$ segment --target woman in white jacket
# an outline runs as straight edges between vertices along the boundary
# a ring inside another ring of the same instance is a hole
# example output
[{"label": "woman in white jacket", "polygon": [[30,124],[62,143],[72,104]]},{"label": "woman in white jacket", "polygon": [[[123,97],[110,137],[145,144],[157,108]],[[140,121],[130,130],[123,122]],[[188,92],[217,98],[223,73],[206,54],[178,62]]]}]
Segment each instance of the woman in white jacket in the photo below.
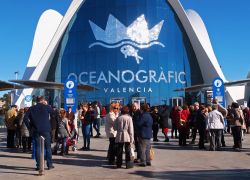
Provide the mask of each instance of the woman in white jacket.
[{"label": "woman in white jacket", "polygon": [[114,165],[115,163],[115,140],[117,132],[118,131],[114,130],[114,123],[115,121],[118,116],[119,109],[119,105],[120,104],[114,103],[110,105],[110,111],[106,116],[105,130],[106,134],[109,139],[110,145],[109,143],[108,156],[108,160],[110,165]]},{"label": "woman in white jacket", "polygon": [[117,168],[121,168],[122,164],[122,158],[123,150],[123,146],[125,146],[125,151],[126,157],[125,162],[126,160],[126,168],[131,168],[133,167],[133,163],[131,158],[130,155],[130,151],[131,145],[134,141],[134,131],[132,118],[129,114],[129,108],[126,106],[124,106],[121,111],[121,116],[119,116],[115,122],[114,128],[117,130],[117,135],[115,141],[117,144]]},{"label": "woman in white jacket", "polygon": [[221,137],[223,132],[224,126],[224,119],[222,113],[221,114],[218,110],[218,105],[216,104],[215,103],[212,107],[213,111],[211,111],[208,115],[208,120],[207,127],[209,131],[210,135],[210,151],[215,151],[217,146],[217,150],[220,150],[221,146]]}]

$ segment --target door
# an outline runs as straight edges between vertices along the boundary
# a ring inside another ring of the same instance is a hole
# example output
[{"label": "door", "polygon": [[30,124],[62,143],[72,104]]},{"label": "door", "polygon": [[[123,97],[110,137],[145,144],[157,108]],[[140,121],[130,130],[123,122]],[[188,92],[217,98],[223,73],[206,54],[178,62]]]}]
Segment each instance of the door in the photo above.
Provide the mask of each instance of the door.
[{"label": "door", "polygon": [[141,104],[145,104],[146,102],[146,97],[132,97],[132,103],[137,103],[139,106],[140,109],[141,105]]},{"label": "door", "polygon": [[181,97],[173,97],[172,100],[172,106],[183,106],[183,98]]},{"label": "door", "polygon": [[124,98],[122,97],[114,97],[116,98],[111,98],[110,100],[110,104],[113,103],[119,103],[120,105],[124,105]]}]

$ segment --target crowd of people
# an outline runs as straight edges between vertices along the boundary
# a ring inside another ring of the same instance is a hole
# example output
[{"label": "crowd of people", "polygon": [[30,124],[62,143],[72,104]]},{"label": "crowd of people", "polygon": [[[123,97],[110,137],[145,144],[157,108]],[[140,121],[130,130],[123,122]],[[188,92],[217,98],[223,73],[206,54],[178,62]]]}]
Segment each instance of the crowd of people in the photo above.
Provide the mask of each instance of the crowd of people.
[{"label": "crowd of people", "polygon": [[[111,103],[109,107],[103,107],[97,102],[80,104],[76,113],[72,112],[72,107],[58,109],[48,105],[44,97],[40,96],[37,99],[37,104],[29,108],[19,109],[15,104],[5,113],[5,122],[7,129],[7,148],[22,148],[23,152],[30,152],[33,148],[33,152],[36,159],[36,168],[38,171],[40,162],[39,149],[40,149],[39,138],[42,135],[45,139],[45,145],[47,165],[48,169],[54,168],[52,161],[52,154],[59,154],[63,156],[68,154],[71,146],[73,151],[77,150],[77,145],[79,134],[79,128],[81,127],[83,138],[83,146],[78,150],[91,151],[91,136],[97,138],[101,138],[100,125],[105,121],[105,131],[109,141],[109,146],[107,152],[108,163],[118,168],[122,167],[123,148],[125,148],[125,164],[126,168],[133,168],[135,163],[142,167],[151,166],[151,159],[150,155],[151,143],[151,139],[155,142],[159,141],[158,134],[160,129],[164,137],[164,141],[168,142],[172,139],[179,139],[179,146],[187,146],[187,139],[191,139],[190,144],[195,144],[197,131],[199,135],[198,149],[206,149],[204,144],[210,142],[209,151],[221,150],[221,147],[226,146],[224,138],[224,133],[229,133],[233,135],[234,144],[233,148],[238,152],[242,147],[242,142],[244,133],[250,133],[250,112],[248,107],[239,106],[237,103],[232,103],[227,109],[223,107],[215,100],[212,105],[204,105],[197,102],[190,106],[184,105],[183,107],[175,106],[170,109],[167,105],[150,107],[149,104],[142,104],[140,108],[137,103],[125,106],[118,103]],[[95,130],[95,137],[92,131]]]}]

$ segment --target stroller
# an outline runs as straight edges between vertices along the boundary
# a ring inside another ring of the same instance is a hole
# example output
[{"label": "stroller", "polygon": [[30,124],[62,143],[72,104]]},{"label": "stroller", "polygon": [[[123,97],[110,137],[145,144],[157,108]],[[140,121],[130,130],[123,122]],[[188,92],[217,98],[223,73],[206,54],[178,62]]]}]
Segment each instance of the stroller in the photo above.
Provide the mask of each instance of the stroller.
[{"label": "stroller", "polygon": [[68,152],[70,146],[72,146],[72,151],[76,151],[77,149],[77,145],[76,147],[77,142],[78,134],[73,123],[69,123],[69,125],[71,130],[70,134],[71,132],[71,136],[66,139],[66,144],[67,148],[66,148]]}]

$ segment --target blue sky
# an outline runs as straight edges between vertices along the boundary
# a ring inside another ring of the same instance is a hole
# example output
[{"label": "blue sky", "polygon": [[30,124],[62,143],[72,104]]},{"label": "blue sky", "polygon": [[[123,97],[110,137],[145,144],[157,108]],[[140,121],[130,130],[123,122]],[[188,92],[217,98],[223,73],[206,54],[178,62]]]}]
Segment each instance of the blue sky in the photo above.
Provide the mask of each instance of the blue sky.
[{"label": "blue sky", "polygon": [[[250,0],[241,0],[237,1],[233,0],[181,0],[182,3],[185,9],[192,9],[199,13],[203,20],[207,28],[214,51],[224,74],[228,80],[234,80],[245,79],[250,67]],[[64,15],[72,0],[0,0],[0,45],[1,49],[0,58],[1,65],[0,80],[8,80],[15,79],[14,71],[19,71],[19,79],[22,77],[31,51],[33,39],[37,23],[41,14],[48,9],[53,9]]]}]

